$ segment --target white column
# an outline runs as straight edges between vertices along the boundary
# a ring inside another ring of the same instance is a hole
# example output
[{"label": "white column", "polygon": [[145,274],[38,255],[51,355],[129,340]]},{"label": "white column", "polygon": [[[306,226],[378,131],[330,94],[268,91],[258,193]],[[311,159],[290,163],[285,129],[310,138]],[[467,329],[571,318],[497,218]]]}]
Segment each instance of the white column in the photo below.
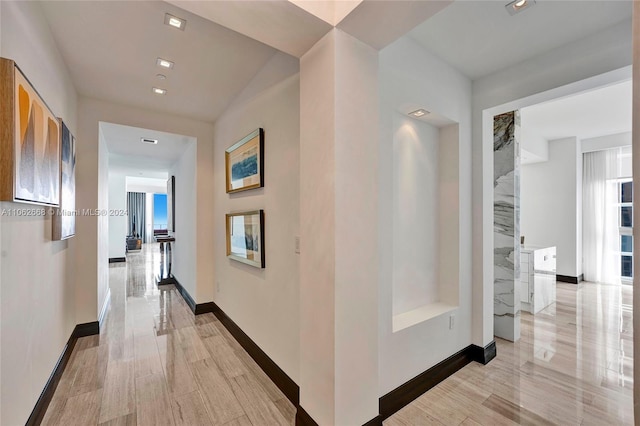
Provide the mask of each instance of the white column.
[{"label": "white column", "polygon": [[494,116],[494,332],[496,336],[512,341],[517,341],[520,337],[520,287],[519,283],[520,265],[520,233],[519,229],[520,191],[520,149],[519,145],[520,129],[520,119],[518,110]]},{"label": "white column", "polygon": [[300,281],[300,372],[301,406],[320,424],[344,425],[363,424],[378,415],[378,293],[377,270],[377,157],[378,131],[378,52],[340,30],[333,29],[301,58],[300,77],[300,123],[301,127],[300,152],[300,212],[301,234]]},{"label": "white column", "polygon": [[[633,109],[632,135],[633,139],[632,143],[633,153],[633,180],[634,192],[633,199],[637,200],[640,193],[640,183],[638,179],[640,176],[640,4],[634,1],[633,12]],[[634,344],[634,410],[636,425],[640,418],[640,344]],[[637,278],[634,278],[633,307],[634,313],[640,312],[640,293],[637,286]],[[634,342],[640,342],[640,315],[635,314],[633,318],[634,338]],[[634,243],[640,241],[640,226],[635,225],[633,231]],[[640,256],[634,256],[633,271],[640,271]],[[634,211],[633,223],[637,224],[640,223],[640,210],[636,207]],[[639,275],[635,272],[636,277]]]}]

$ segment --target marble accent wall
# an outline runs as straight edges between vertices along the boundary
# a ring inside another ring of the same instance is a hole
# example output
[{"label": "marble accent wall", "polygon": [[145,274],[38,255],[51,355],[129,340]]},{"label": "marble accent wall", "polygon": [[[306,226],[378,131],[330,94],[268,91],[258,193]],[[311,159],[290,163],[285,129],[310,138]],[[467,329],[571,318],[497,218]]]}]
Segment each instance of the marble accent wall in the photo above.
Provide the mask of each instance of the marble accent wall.
[{"label": "marble accent wall", "polygon": [[519,111],[513,111],[494,117],[494,335],[512,341],[517,341],[520,337],[520,232],[519,228],[520,202],[520,118]]}]

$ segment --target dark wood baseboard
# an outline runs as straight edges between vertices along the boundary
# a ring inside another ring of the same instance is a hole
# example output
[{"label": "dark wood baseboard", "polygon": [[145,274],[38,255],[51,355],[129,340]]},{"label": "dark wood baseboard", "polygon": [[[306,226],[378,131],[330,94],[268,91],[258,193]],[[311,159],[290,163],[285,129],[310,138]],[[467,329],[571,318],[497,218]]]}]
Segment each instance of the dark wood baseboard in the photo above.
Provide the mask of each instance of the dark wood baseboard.
[{"label": "dark wood baseboard", "polygon": [[300,388],[251,338],[230,318],[213,301],[206,305],[213,307],[215,315],[230,333],[240,344],[261,368],[274,383],[295,406],[299,408],[299,398]]},{"label": "dark wood baseboard", "polygon": [[578,284],[578,283],[583,281],[584,279],[583,273],[578,276],[579,277],[560,275],[556,274],[556,281],[564,282],[574,284]]},{"label": "dark wood baseboard", "polygon": [[295,420],[295,426],[319,426],[317,422],[303,409],[303,407],[298,405]]},{"label": "dark wood baseboard", "polygon": [[[382,426],[383,421],[450,376],[471,362],[476,361],[486,365],[496,356],[496,346],[494,340],[484,348],[474,345],[470,345],[444,360],[383,396],[379,400],[379,415],[364,424],[364,426]],[[296,426],[318,426],[314,419],[299,405],[296,417]]]},{"label": "dark wood baseboard", "polygon": [[379,412],[383,420],[389,417],[410,403],[418,397],[462,368],[474,360],[474,352],[471,345],[444,360],[417,376],[383,396],[379,400]]},{"label": "dark wood baseboard", "polygon": [[126,262],[126,257],[118,257],[114,258],[109,258],[109,263],[117,263]]},{"label": "dark wood baseboard", "polygon": [[209,313],[214,313],[215,315],[216,307],[216,306],[214,302],[205,302],[207,303],[196,304],[195,312],[195,315],[199,315]]},{"label": "dark wood baseboard", "polygon": [[364,426],[382,426],[383,424],[383,417],[380,415],[377,416],[363,425]]},{"label": "dark wood baseboard", "polygon": [[85,323],[76,325],[59,358],[53,370],[26,423],[26,426],[34,426],[39,425],[42,421],[64,371],[68,363],[78,338],[92,335],[99,334],[99,324],[96,320],[95,322]]},{"label": "dark wood baseboard", "polygon": [[493,341],[483,348],[476,345],[471,345],[472,354],[473,360],[484,365],[488,364],[492,360],[497,356],[497,350],[495,341]]},{"label": "dark wood baseboard", "polygon": [[76,325],[74,330],[72,334],[72,338],[78,338],[93,335],[99,334],[100,327],[98,321],[93,321],[95,322],[84,323]]}]

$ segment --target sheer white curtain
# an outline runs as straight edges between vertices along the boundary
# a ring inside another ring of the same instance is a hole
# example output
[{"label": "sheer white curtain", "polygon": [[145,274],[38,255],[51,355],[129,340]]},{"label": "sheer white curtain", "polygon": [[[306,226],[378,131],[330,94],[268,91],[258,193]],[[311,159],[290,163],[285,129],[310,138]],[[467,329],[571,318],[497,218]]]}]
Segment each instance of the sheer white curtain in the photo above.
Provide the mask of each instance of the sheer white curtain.
[{"label": "sheer white curtain", "polygon": [[618,193],[617,182],[619,149],[608,150],[585,153],[583,157],[583,265],[584,280],[588,281],[620,284],[620,250],[618,216]]}]

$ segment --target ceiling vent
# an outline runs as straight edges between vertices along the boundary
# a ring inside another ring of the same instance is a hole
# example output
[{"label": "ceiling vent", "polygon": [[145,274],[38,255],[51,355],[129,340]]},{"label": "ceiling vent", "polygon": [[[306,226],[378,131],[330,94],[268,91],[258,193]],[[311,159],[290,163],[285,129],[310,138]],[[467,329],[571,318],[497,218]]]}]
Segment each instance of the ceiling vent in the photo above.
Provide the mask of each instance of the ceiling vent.
[{"label": "ceiling vent", "polygon": [[145,137],[141,138],[141,142],[144,143],[150,144],[154,144],[154,145],[158,143],[158,140],[156,139],[143,138]]}]

